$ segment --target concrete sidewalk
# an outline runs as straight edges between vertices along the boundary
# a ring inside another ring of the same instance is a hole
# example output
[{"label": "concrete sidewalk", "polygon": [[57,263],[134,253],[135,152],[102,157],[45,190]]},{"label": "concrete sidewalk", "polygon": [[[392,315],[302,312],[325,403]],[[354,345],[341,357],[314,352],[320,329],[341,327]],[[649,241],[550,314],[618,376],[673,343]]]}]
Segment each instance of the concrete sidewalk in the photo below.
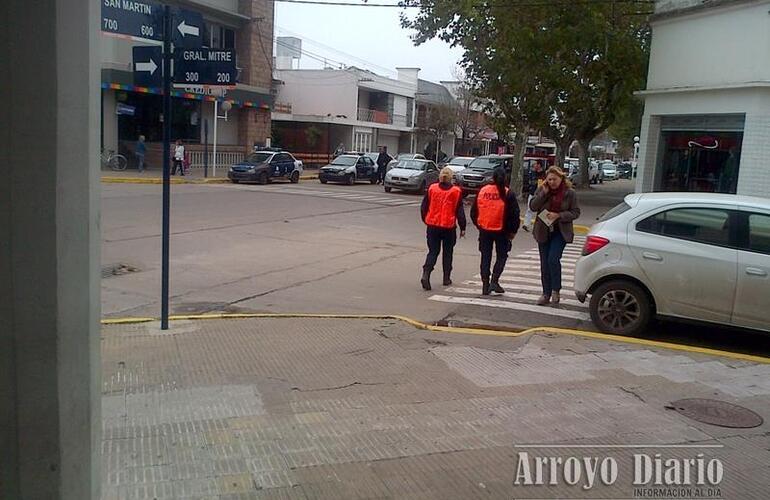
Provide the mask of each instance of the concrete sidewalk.
[{"label": "concrete sidewalk", "polygon": [[[770,364],[670,350],[654,346],[548,333],[512,337],[434,333],[391,319],[274,318],[173,321],[171,331],[161,332],[156,322],[103,327],[103,499],[198,498],[412,498],[652,498],[652,490],[633,490],[632,454],[662,455],[662,460],[701,458],[723,463],[723,479],[703,487],[690,498],[766,498],[770,479],[770,424],[748,429],[730,429],[697,422],[665,407],[680,398],[710,398],[742,405],[765,417],[770,414]],[[514,485],[515,477],[525,478],[524,457],[532,459],[531,478],[535,478],[535,457],[616,459],[618,466],[616,482],[608,486],[597,479],[591,488],[583,489],[586,475],[573,487],[560,474],[555,485]]]},{"label": "concrete sidewalk", "polygon": [[[162,170],[158,169],[148,169],[142,172],[132,169],[120,171],[107,170],[101,169],[101,178],[102,182],[115,183],[131,183],[160,184],[162,181]],[[185,176],[177,175],[171,177],[171,182],[176,184],[185,183],[194,183],[198,184],[203,183],[228,183],[231,181],[227,177],[228,168],[218,168],[214,177],[212,170],[209,168],[208,177],[204,177],[204,172],[202,168],[192,168]],[[318,178],[318,169],[306,169],[300,179],[303,180],[313,180]]]}]

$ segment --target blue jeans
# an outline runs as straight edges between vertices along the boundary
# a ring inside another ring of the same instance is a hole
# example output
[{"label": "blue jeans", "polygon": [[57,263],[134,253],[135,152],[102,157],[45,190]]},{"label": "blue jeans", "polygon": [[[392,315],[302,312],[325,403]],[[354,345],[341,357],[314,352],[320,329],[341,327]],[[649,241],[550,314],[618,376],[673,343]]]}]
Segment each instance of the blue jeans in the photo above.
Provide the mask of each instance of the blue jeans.
[{"label": "blue jeans", "polygon": [[543,294],[550,297],[553,292],[560,292],[561,288],[561,260],[563,252],[566,246],[566,242],[560,230],[556,229],[550,233],[548,241],[544,243],[539,243],[539,248],[542,286],[543,290]]}]

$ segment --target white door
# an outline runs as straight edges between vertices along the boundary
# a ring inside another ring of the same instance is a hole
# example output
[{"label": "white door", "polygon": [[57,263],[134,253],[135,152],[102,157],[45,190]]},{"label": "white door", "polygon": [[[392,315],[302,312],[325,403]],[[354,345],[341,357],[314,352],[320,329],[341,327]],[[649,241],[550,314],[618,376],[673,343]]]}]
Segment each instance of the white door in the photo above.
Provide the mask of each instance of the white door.
[{"label": "white door", "polygon": [[741,212],[746,216],[748,224],[748,239],[742,246],[746,248],[738,251],[738,268],[737,287],[733,317],[733,323],[738,326],[761,329],[770,331],[770,214]]},{"label": "white door", "polygon": [[738,250],[730,247],[731,237],[730,227],[738,217],[730,208],[722,207],[703,208],[680,207],[669,209],[635,220],[629,228],[629,246],[639,266],[650,282],[659,314],[724,323],[730,323],[736,289],[737,259]]}]

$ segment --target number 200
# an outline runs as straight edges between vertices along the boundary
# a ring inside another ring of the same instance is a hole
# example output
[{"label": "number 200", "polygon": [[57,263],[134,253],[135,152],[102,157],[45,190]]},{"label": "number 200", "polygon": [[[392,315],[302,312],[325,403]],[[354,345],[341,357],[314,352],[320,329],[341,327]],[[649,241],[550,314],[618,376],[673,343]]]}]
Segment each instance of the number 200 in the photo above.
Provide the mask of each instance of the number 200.
[{"label": "number 200", "polygon": [[231,79],[229,73],[217,73],[217,82],[220,83],[230,83]]}]

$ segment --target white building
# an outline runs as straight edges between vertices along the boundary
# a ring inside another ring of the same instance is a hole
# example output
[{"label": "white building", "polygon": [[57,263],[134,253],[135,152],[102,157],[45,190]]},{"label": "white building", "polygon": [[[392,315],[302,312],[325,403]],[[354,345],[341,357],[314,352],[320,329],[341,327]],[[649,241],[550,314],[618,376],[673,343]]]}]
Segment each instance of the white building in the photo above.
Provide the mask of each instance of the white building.
[{"label": "white building", "polygon": [[315,154],[326,157],[340,146],[344,149],[362,152],[376,151],[379,146],[385,146],[390,154],[414,152],[416,147],[414,130],[415,98],[418,91],[418,68],[397,68],[399,78],[391,79],[357,68],[341,69],[276,69],[274,75],[277,83],[276,104],[272,115],[273,125],[273,142],[298,153],[310,163],[314,162],[308,155]]},{"label": "white building", "polygon": [[653,32],[647,89],[638,94],[646,101],[642,126],[637,191],[698,191],[734,193],[770,197],[770,4],[768,0],[658,0],[651,21]]}]

